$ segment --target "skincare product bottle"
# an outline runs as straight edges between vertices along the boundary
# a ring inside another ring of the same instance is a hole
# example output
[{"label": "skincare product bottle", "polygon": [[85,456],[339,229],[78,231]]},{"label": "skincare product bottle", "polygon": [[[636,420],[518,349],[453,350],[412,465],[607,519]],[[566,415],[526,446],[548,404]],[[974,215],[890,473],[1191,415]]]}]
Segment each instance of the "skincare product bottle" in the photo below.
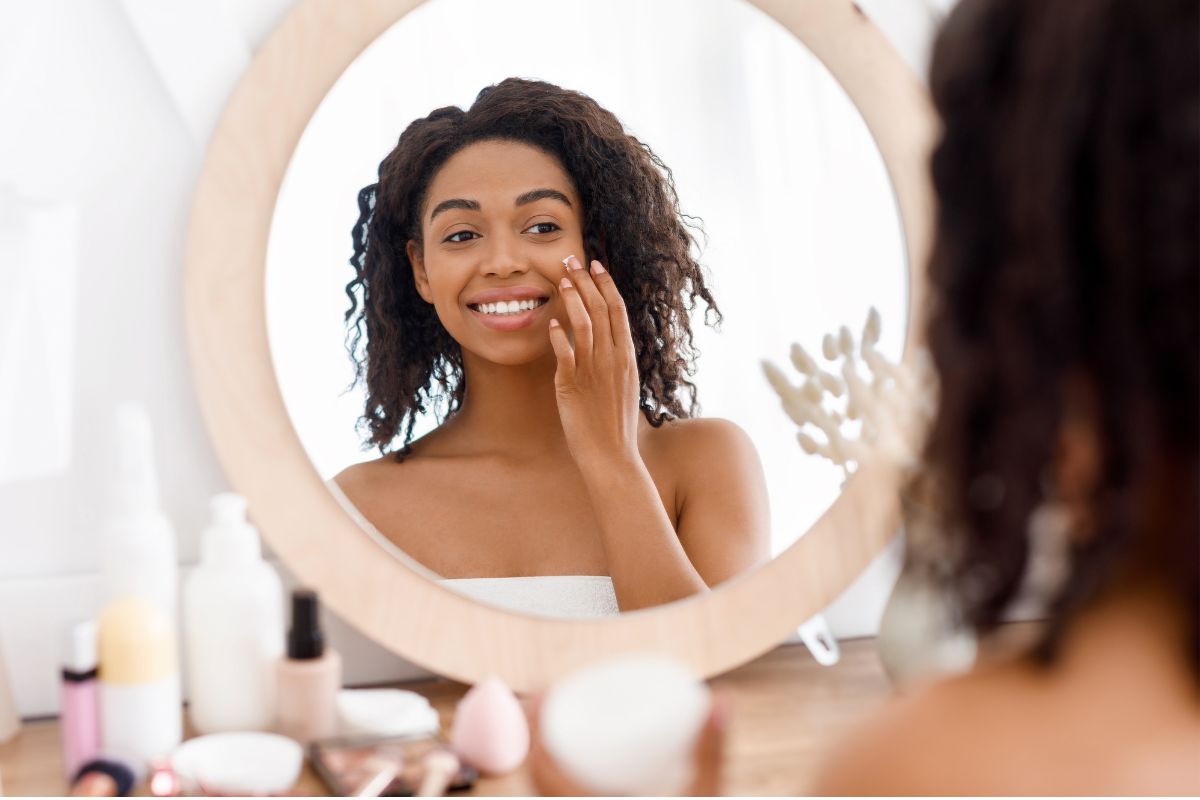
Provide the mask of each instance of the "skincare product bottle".
[{"label": "skincare product bottle", "polygon": [[140,595],[130,595],[113,602],[104,610],[99,623],[99,661],[101,744],[104,751],[128,760],[143,769],[156,757],[166,754],[181,742],[182,715],[177,652],[173,626],[157,604]]},{"label": "skincare product bottle", "polygon": [[337,732],[337,697],[341,681],[341,659],[338,653],[326,647],[319,623],[317,594],[310,590],[296,590],[292,596],[292,622],[287,641],[287,657],[278,664],[278,719],[280,732],[302,743],[332,736]]},{"label": "skincare product bottle", "polygon": [[72,778],[82,765],[96,756],[100,749],[100,728],[99,724],[97,626],[93,620],[72,623],[67,630],[62,671],[60,732],[62,737],[63,763],[67,778]]},{"label": "skincare product bottle", "polygon": [[139,768],[180,744],[182,730],[177,628],[177,562],[175,532],[158,504],[158,487],[149,417],[143,408],[127,403],[116,410],[115,463],[110,514],[102,529],[104,538],[104,568],[107,602],[98,625],[100,720],[102,750]]},{"label": "skincare product bottle", "polygon": [[175,530],[159,507],[158,486],[149,416],[142,407],[126,403],[117,409],[114,449],[117,457],[111,481],[111,497],[109,515],[101,528],[104,541],[103,557],[106,603],[130,595],[141,595],[153,601],[163,612],[173,628],[177,625],[178,565]]},{"label": "skincare product bottle", "polygon": [[273,568],[262,559],[258,532],[246,519],[246,501],[235,493],[222,493],[211,499],[212,522],[201,537],[201,562],[185,582],[183,598],[186,669],[190,716],[194,729],[203,734],[227,731],[265,730],[273,724],[276,710],[276,666],[284,651],[284,616],[282,583]]}]

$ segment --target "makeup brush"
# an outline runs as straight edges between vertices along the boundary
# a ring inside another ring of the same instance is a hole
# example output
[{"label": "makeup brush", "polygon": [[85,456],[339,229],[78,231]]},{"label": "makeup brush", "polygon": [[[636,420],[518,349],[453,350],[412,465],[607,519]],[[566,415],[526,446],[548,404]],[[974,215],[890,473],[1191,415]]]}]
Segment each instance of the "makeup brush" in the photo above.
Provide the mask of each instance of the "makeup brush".
[{"label": "makeup brush", "polygon": [[397,765],[392,764],[383,768],[367,781],[356,791],[355,796],[365,798],[374,798],[379,796],[392,782],[396,777],[399,771]]},{"label": "makeup brush", "polygon": [[398,760],[387,760],[372,756],[363,766],[369,768],[377,768],[376,772],[359,786],[353,793],[355,797],[372,798],[380,796],[396,778],[402,767],[402,762]]},{"label": "makeup brush", "polygon": [[419,788],[415,796],[422,797],[434,797],[444,795],[457,772],[460,768],[460,762],[454,754],[446,750],[435,750],[426,757],[424,765],[425,771]]}]

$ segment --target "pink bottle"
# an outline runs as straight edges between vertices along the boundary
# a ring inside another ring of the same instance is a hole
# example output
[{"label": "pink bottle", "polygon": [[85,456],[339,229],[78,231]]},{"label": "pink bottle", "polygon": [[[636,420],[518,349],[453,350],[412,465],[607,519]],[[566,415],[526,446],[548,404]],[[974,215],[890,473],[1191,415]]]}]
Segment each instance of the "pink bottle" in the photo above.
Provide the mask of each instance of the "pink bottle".
[{"label": "pink bottle", "polygon": [[60,725],[63,750],[63,764],[69,781],[83,764],[95,758],[100,750],[100,732],[98,702],[97,624],[93,621],[74,623],[68,630],[62,674]]}]

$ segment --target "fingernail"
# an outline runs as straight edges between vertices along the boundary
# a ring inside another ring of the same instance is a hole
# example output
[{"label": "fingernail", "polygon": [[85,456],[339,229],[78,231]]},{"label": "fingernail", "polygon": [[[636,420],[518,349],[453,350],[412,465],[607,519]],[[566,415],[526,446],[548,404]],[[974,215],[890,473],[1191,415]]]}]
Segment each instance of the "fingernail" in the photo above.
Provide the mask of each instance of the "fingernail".
[{"label": "fingernail", "polygon": [[560,286],[565,289],[571,288],[571,281],[565,277],[560,280]]},{"label": "fingernail", "polygon": [[571,268],[569,263],[574,256],[570,255],[563,259],[561,263],[562,263],[565,271]]},{"label": "fingernail", "polygon": [[591,263],[592,268],[592,272],[596,274],[601,274],[606,272],[606,271],[602,264],[597,260],[593,260]]},{"label": "fingernail", "polygon": [[560,323],[559,323],[557,319],[551,319],[549,325],[551,328],[558,327]]},{"label": "fingernail", "polygon": [[583,268],[582,264],[576,256],[572,255],[569,260],[571,269],[579,270]]}]

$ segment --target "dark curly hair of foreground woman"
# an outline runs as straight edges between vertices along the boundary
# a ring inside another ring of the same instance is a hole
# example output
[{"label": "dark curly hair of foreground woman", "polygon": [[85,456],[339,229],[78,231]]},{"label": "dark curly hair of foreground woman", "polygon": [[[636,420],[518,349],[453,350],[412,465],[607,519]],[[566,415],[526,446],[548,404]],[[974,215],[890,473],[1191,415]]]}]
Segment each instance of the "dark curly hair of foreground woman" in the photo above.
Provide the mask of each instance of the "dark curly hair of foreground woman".
[{"label": "dark curly hair of foreground woman", "polygon": [[1026,530],[1035,507],[1046,498],[1060,428],[1072,410],[1065,389],[1073,378],[1085,384],[1101,452],[1086,537],[1071,546],[1069,578],[1050,602],[1048,629],[1037,655],[1049,662],[1076,614],[1124,578],[1148,579],[1169,588],[1192,631],[1188,657],[1200,678],[1200,313],[1200,80],[1196,0],[1049,2],[1042,0],[988,0],[963,4],[952,13],[933,55],[930,86],[945,131],[931,162],[939,202],[937,237],[929,271],[933,302],[927,336],[941,381],[938,414],[913,493],[932,491],[941,534],[956,560],[951,579],[968,619],[983,631],[997,626],[1019,587],[1029,551]]},{"label": "dark curly hair of foreground woman", "polygon": [[365,429],[364,444],[386,454],[398,435],[403,437],[396,459],[407,454],[417,416],[431,409],[442,419],[458,410],[466,388],[461,349],[441,324],[434,309],[417,292],[405,244],[421,240],[420,214],[431,179],[449,158],[472,143],[503,139],[532,145],[559,159],[583,202],[585,253],[581,260],[600,259],[609,270],[627,306],[640,381],[640,407],[651,425],[698,414],[695,385],[689,380],[696,355],[689,316],[700,298],[718,324],[721,317],[693,251],[696,243],[688,228],[692,220],[681,213],[672,174],[649,147],[624,130],[618,118],[585,95],[542,82],[510,78],[482,90],[468,110],[445,106],[410,124],[379,168],[377,181],[358,192],[360,215],[353,231],[355,277],[345,287],[350,300],[348,347],[356,368],[355,384],[365,383],[367,394],[360,430]]}]

